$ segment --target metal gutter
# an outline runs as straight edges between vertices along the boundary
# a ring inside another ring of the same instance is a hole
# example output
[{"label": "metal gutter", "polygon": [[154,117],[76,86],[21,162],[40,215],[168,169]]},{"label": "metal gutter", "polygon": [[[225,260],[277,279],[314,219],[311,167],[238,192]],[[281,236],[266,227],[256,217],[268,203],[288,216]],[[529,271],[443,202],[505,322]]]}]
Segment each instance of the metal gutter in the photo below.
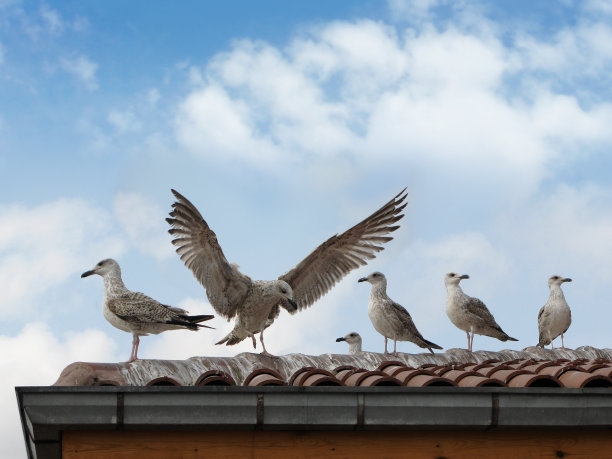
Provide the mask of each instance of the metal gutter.
[{"label": "metal gutter", "polygon": [[369,430],[392,430],[413,429],[432,430],[467,429],[474,430],[540,428],[588,429],[612,427],[612,390],[604,388],[569,389],[565,388],[519,388],[497,387],[464,388],[450,387],[305,387],[283,386],[265,387],[226,386],[120,387],[105,386],[99,387],[68,386],[64,387],[16,387],[21,419],[29,457],[33,459],[59,459],[61,455],[61,432],[71,430]]}]

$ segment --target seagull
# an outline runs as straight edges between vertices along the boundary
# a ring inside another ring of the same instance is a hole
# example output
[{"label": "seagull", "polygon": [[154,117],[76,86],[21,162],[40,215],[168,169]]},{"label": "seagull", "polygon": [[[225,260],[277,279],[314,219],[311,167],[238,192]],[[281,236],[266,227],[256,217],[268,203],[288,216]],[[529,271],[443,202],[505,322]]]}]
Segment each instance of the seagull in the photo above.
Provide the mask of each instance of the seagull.
[{"label": "seagull", "polygon": [[472,352],[474,334],[484,335],[496,338],[502,341],[519,341],[505,333],[497,323],[485,304],[479,299],[466,295],[458,284],[463,279],[469,279],[469,275],[466,274],[462,275],[452,272],[445,274],[445,283],[447,291],[446,312],[449,318],[454,325],[467,333],[468,343],[468,350]]},{"label": "seagull", "polygon": [[556,275],[552,275],[548,280],[548,284],[550,291],[550,295],[548,301],[540,310],[538,316],[539,342],[538,346],[543,347],[549,343],[554,350],[554,341],[560,334],[562,343],[562,348],[565,349],[563,341],[563,335],[567,330],[571,323],[571,311],[565,299],[561,286],[563,282],[572,282],[572,278],[566,278]]},{"label": "seagull", "polygon": [[381,245],[393,239],[385,234],[398,230],[399,225],[393,225],[403,217],[402,211],[406,205],[402,203],[406,196],[405,189],[373,214],[340,235],[334,235],[320,245],[293,268],[275,280],[253,280],[239,270],[236,264],[228,262],[213,232],[195,206],[186,198],[175,190],[171,190],[176,199],[167,222],[171,225],[170,234],[175,237],[172,242],[176,247],[176,251],[187,267],[206,290],[209,301],[217,313],[229,320],[235,318],[234,329],[217,344],[235,345],[250,336],[256,348],[255,334],[259,333],[264,355],[272,356],[267,352],[262,333],[279,316],[281,306],[291,314],[308,307],[325,294],[339,281],[352,270],[367,264],[367,260],[375,258],[375,253],[384,249]]},{"label": "seagull", "polygon": [[186,310],[162,304],[142,293],[129,291],[122,282],[120,265],[114,259],[105,259],[96,264],[93,269],[85,272],[81,275],[81,279],[97,273],[104,278],[104,287],[103,314],[107,321],[115,327],[133,335],[132,351],[128,363],[138,359],[137,354],[140,341],[139,337],[151,334],[158,334],[166,330],[185,329],[196,331],[201,327],[213,328],[199,323],[213,318],[213,315],[199,315],[189,316]]},{"label": "seagull", "polygon": [[394,339],[394,347],[393,354],[397,356],[396,345],[397,341],[410,341],[422,348],[426,348],[434,355],[432,348],[439,349],[443,349],[438,345],[425,339],[417,329],[410,315],[406,309],[387,296],[386,291],[387,281],[384,275],[379,272],[374,272],[368,276],[360,278],[358,282],[368,281],[372,285],[368,307],[368,314],[375,329],[385,337],[385,349],[384,353],[388,355],[387,346],[388,339]]},{"label": "seagull", "polygon": [[336,342],[346,341],[349,345],[349,354],[354,355],[362,352],[362,339],[359,334],[355,332],[351,332],[343,337],[336,338]]}]

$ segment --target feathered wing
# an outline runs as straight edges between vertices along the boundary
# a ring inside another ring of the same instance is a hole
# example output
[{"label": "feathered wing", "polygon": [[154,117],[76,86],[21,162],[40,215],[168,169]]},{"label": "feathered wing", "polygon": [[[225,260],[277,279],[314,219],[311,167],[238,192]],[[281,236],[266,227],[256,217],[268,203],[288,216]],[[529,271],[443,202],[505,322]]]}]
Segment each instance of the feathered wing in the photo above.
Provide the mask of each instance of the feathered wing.
[{"label": "feathered wing", "polygon": [[113,313],[126,322],[137,323],[163,323],[183,326],[188,328],[195,329],[199,326],[211,328],[203,325],[196,325],[199,322],[211,319],[215,316],[208,315],[200,316],[187,316],[188,312],[180,308],[176,308],[162,304],[150,297],[140,292],[131,292],[129,293],[112,299],[108,301],[108,307]]},{"label": "feathered wing", "polygon": [[518,341],[518,340],[507,335],[497,323],[492,315],[484,303],[479,298],[469,297],[469,299],[465,304],[467,312],[471,314],[473,319],[478,321],[480,326],[488,328],[488,335],[499,339],[503,341],[509,340],[512,341]]},{"label": "feathered wing", "polygon": [[321,244],[295,267],[278,278],[285,281],[293,288],[293,299],[298,305],[299,310],[308,307],[325,294],[339,281],[352,270],[367,264],[368,260],[375,258],[375,254],[383,250],[383,244],[394,238],[385,235],[398,229],[400,225],[395,225],[403,216],[402,211],[407,204],[402,204],[407,195],[405,189],[374,213],[342,234],[333,236]]},{"label": "feathered wing", "polygon": [[173,209],[166,220],[172,227],[168,232],[175,237],[172,242],[181,259],[205,289],[210,302],[218,314],[228,319],[235,316],[239,307],[243,303],[251,288],[252,282],[249,277],[239,272],[237,268],[228,262],[218,242],[215,234],[210,228],[197,209],[190,201],[175,190],[171,190],[177,200],[172,205]]},{"label": "feathered wing", "polygon": [[424,338],[417,328],[409,313],[404,307],[397,303],[393,302],[391,305],[392,309],[396,312],[396,316],[400,321],[404,330],[408,331],[416,340],[412,341],[420,347],[424,348],[428,348],[432,354],[431,348],[440,349],[444,349],[436,344]]},{"label": "feathered wing", "polygon": [[538,346],[543,347],[546,345],[550,344],[551,340],[546,335],[546,329],[547,323],[550,317],[550,313],[545,304],[540,310],[538,314],[538,321],[539,341]]}]

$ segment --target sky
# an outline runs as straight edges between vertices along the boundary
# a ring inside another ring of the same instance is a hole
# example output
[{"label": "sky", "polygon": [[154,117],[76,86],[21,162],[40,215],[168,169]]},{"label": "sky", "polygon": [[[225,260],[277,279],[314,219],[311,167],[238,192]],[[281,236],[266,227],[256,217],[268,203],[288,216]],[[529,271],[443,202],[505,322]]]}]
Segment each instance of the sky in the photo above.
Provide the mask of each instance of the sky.
[{"label": "sky", "polygon": [[[102,315],[103,281],[98,277],[79,278],[102,258],[117,258],[127,287],[197,314],[213,313],[203,290],[172,249],[166,218],[173,200],[172,187],[193,201],[216,234],[227,258],[253,279],[273,279],[291,269],[321,242],[363,220],[406,186],[409,200],[399,230],[374,261],[351,273],[312,307],[291,317],[285,311],[266,333],[266,346],[271,353],[345,353],[348,348],[334,339],[354,330],[362,334],[365,350],[382,352],[384,342],[367,317],[369,286],[356,280],[378,269],[388,277],[388,295],[408,309],[423,336],[445,348],[466,348],[466,334],[453,326],[445,315],[444,273],[451,271],[470,274],[463,291],[484,301],[505,331],[520,340],[514,344],[476,336],[474,349],[522,349],[537,343],[537,313],[548,297],[547,278],[555,273],[575,280],[563,286],[574,320],[564,339],[567,347],[610,347],[610,280],[612,276],[612,2],[607,0],[454,1],[424,0],[157,2],[0,0],[0,279],[1,407],[4,411],[0,439],[12,457],[24,456],[13,386],[53,384],[64,367],[74,361],[125,361],[130,353],[131,337],[107,324]],[[196,355],[229,356],[253,350],[248,340],[234,347],[214,346],[233,326],[217,316],[213,330],[171,332],[141,339],[141,358],[182,359]],[[409,342],[397,344],[400,352],[422,352]]]}]

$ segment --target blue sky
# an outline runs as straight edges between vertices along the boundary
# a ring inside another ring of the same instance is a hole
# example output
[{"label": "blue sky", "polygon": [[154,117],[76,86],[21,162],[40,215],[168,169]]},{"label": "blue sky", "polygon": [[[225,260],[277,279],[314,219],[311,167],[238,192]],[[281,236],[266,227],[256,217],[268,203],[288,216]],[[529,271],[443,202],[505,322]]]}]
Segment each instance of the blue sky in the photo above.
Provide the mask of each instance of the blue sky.
[{"label": "blue sky", "polygon": [[[563,287],[575,319],[564,340],[568,347],[610,347],[607,323],[610,319],[609,283],[612,276],[612,92],[612,2],[605,0],[571,1],[462,1],[430,0],[265,2],[48,2],[0,0],[0,286],[0,344],[13,351],[0,357],[4,380],[0,403],[15,414],[0,431],[17,458],[23,454],[12,386],[52,384],[64,366],[75,360],[115,361],[127,359],[132,338],[108,325],[101,315],[102,279],[78,277],[102,258],[113,257],[121,263],[127,287],[198,313],[211,313],[204,291],[172,250],[165,220],[172,202],[171,187],[193,200],[217,235],[227,257],[254,279],[272,279],[290,269],[326,238],[359,222],[406,186],[410,196],[401,228],[375,261],[350,275],[310,309],[295,316],[283,314],[266,335],[267,350],[277,354],[346,352],[335,338],[353,330],[362,334],[366,350],[382,351],[384,339],[374,331],[367,317],[368,287],[356,280],[376,269],[388,275],[390,296],[407,308],[425,337],[447,348],[467,346],[465,336],[445,317],[443,275],[450,270],[470,274],[463,290],[484,300],[504,329],[520,341],[509,344],[477,336],[474,349],[521,349],[537,342],[537,313],[548,297],[547,278],[555,273],[575,279]],[[195,355],[229,355],[252,350],[247,342],[235,347],[213,346],[232,326],[218,317],[214,331],[168,333],[143,339],[139,354],[145,358],[185,358]],[[419,352],[412,343],[401,343],[400,351]]]}]

